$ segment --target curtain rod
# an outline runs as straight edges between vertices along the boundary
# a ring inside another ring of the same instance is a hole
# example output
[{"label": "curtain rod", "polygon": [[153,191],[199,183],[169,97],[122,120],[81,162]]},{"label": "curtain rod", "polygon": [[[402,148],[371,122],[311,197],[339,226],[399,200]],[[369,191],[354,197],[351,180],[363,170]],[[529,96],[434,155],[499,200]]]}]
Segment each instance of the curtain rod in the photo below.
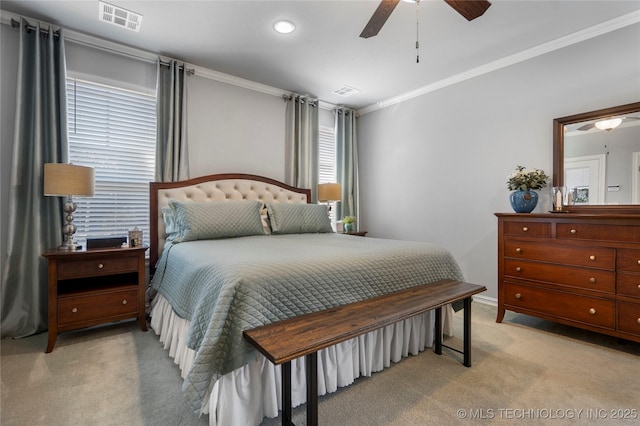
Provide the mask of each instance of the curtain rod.
[{"label": "curtain rod", "polygon": [[[184,64],[180,64],[182,65],[176,65],[180,68],[185,68],[188,75],[194,75],[195,73],[195,69],[193,68],[186,68],[186,65]],[[166,66],[168,67],[172,64],[169,62],[159,61],[159,64],[162,66]]]},{"label": "curtain rod", "polygon": [[[36,31],[37,27],[28,23],[27,19],[22,18],[26,22],[26,26],[27,30],[32,31]],[[20,22],[12,18],[11,21],[11,27],[13,28],[17,28],[21,26]],[[49,29],[51,28],[51,24],[48,29],[40,28],[40,32],[44,34],[49,34]],[[52,31],[54,37],[59,37],[60,35],[60,30],[56,30],[58,31]]]}]

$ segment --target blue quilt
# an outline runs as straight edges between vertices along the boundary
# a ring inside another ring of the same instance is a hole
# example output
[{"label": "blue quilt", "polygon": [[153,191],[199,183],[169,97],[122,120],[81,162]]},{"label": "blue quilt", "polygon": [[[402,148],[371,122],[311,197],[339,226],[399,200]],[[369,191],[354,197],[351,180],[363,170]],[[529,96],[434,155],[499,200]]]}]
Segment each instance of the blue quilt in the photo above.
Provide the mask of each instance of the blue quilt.
[{"label": "blue quilt", "polygon": [[225,374],[247,363],[257,352],[243,337],[242,331],[280,320],[374,297],[413,286],[445,279],[464,280],[458,264],[447,250],[433,244],[329,234],[264,235],[214,240],[193,241],[166,246],[150,285],[168,300],[176,314],[190,321],[187,345],[197,352],[193,367],[183,383],[183,391],[195,411],[199,411],[210,383]]}]

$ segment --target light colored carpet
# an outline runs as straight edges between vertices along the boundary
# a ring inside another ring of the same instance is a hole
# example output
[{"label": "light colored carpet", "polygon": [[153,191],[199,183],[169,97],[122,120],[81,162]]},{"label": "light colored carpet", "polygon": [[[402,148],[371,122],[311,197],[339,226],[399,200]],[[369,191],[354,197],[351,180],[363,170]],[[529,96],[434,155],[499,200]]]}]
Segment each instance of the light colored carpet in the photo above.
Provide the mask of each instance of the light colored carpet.
[{"label": "light colored carpet", "polygon": [[[495,323],[495,306],[473,302],[473,366],[467,369],[460,363],[462,355],[446,350],[441,357],[428,350],[418,356],[408,358],[389,368],[319,400],[320,424],[331,425],[531,424],[640,424],[640,345],[508,312],[502,325]],[[206,425],[209,419],[192,414],[182,396],[179,372],[152,332],[141,332],[134,321],[61,335],[53,352],[45,355],[46,333],[23,339],[2,341],[0,364],[1,386],[0,424],[8,425]],[[294,410],[294,422],[305,425],[305,405]],[[459,312],[455,319],[456,336],[461,336],[462,316]],[[460,337],[453,337],[444,343],[461,348]],[[264,426],[281,424],[278,418],[263,421]]]}]

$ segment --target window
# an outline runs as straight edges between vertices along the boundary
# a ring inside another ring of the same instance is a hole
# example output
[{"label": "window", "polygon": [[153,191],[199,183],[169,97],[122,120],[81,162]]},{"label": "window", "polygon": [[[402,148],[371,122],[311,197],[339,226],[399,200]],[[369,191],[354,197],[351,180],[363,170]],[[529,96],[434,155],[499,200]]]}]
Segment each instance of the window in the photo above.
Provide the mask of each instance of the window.
[{"label": "window", "polygon": [[149,246],[149,182],[153,181],[155,176],[156,120],[156,100],[155,95],[69,78],[67,82],[67,101],[70,162],[95,168],[95,189],[93,197],[79,197],[74,200],[78,206],[74,219],[79,240],[86,236],[97,237],[102,236],[125,235],[135,227],[143,231],[143,243]]},{"label": "window", "polygon": [[[319,178],[318,183],[327,183],[336,182],[336,147],[335,132],[333,128],[322,126],[320,126],[319,131]],[[331,205],[330,216],[333,224],[336,219],[334,216],[335,210],[335,201]]]}]

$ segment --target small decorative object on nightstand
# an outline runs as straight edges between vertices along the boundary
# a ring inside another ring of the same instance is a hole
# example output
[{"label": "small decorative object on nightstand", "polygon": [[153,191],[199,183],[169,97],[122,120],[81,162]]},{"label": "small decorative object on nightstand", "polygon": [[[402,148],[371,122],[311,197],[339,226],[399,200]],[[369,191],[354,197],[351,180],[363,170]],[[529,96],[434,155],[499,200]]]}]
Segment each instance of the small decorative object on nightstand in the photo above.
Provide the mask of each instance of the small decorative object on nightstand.
[{"label": "small decorative object on nightstand", "polygon": [[58,334],[62,332],[130,318],[138,318],[141,330],[147,331],[145,312],[145,287],[146,279],[144,254],[148,247],[141,246],[128,248],[94,249],[79,251],[61,251],[53,248],[42,254],[48,261],[48,335],[47,354],[53,350]]},{"label": "small decorative object on nightstand", "polygon": [[342,221],[343,225],[343,228],[345,233],[349,233],[355,231],[354,226],[355,220],[356,222],[356,217],[354,216],[345,216]]}]

